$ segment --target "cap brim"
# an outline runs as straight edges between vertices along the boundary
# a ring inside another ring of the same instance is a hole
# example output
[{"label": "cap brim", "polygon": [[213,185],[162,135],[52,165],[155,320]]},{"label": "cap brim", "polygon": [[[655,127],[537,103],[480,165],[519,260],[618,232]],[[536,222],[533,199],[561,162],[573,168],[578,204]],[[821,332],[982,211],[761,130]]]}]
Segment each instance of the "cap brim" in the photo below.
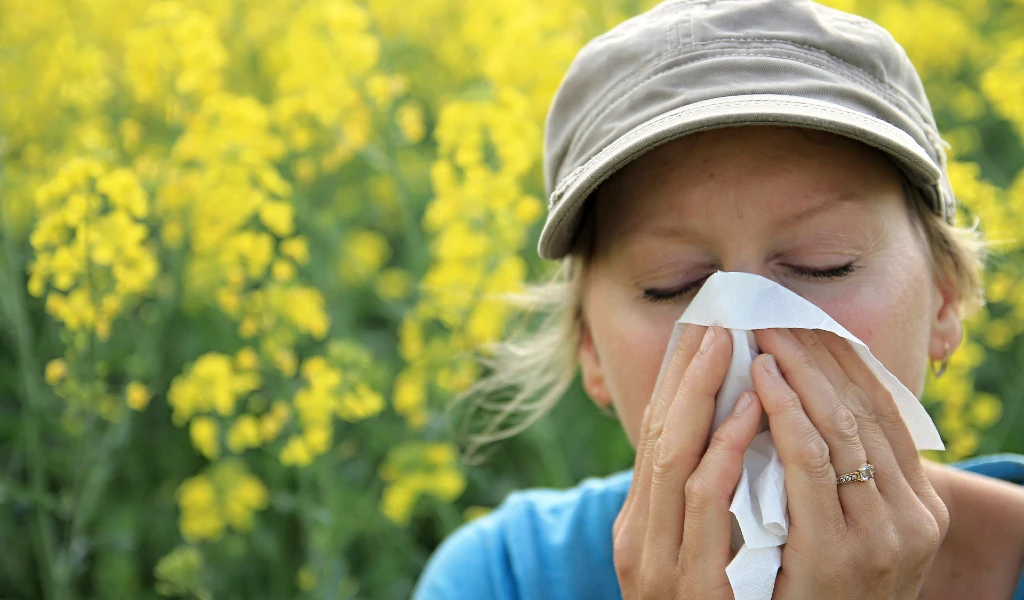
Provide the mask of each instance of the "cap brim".
[{"label": "cap brim", "polygon": [[586,199],[598,185],[619,169],[657,145],[696,132],[719,128],[748,125],[768,125],[795,126],[830,132],[848,137],[885,151],[898,161],[915,183],[931,186],[941,182],[942,172],[925,150],[907,133],[887,122],[841,105],[798,97],[774,95],[747,95],[713,99],[688,105],[656,117],[621,136],[563,179],[549,201],[552,205],[539,241],[538,252],[543,259],[554,260],[562,258],[570,251]]}]

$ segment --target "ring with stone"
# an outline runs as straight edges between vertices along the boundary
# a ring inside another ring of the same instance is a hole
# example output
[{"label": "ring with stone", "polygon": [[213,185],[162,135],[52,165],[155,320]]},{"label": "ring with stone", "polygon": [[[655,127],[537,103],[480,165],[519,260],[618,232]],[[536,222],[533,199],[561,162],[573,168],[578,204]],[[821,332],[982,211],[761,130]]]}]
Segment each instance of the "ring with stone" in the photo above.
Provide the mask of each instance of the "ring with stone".
[{"label": "ring with stone", "polygon": [[860,481],[866,481],[873,478],[875,467],[869,463],[863,463],[856,471],[839,476],[836,480],[837,484],[841,484]]}]

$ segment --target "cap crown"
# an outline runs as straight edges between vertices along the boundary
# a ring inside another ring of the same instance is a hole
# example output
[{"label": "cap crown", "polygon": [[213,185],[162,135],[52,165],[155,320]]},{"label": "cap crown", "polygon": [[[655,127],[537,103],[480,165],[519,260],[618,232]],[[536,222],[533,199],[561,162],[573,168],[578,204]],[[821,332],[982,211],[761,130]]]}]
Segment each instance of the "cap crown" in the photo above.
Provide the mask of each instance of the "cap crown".
[{"label": "cap crown", "polygon": [[[945,154],[921,80],[905,52],[886,30],[870,20],[805,0],[671,0],[622,23],[586,44],[572,63],[555,96],[547,118],[544,146],[545,183],[551,209],[559,202],[561,192],[597,153],[619,138],[652,119],[678,108],[710,99],[760,94],[795,96],[844,106],[882,120],[909,134],[935,164],[934,173],[944,172]],[[933,190],[928,199],[937,213],[945,215],[952,205],[952,192],[943,193],[937,175],[910,174],[917,184]]]}]

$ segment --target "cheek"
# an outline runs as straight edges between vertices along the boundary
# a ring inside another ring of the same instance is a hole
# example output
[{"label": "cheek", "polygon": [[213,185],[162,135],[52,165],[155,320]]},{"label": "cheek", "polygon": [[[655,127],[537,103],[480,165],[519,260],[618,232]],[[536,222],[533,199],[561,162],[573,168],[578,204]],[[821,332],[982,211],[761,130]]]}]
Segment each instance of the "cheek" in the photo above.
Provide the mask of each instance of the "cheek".
[{"label": "cheek", "polygon": [[677,314],[673,316],[672,311],[658,311],[646,310],[634,299],[616,298],[610,293],[590,305],[590,326],[601,361],[604,377],[620,420],[631,442],[635,445],[640,433],[643,412],[650,400]]},{"label": "cheek", "polygon": [[818,303],[820,307],[868,346],[872,354],[918,398],[922,394],[929,336],[927,287],[930,283],[926,275],[913,267],[902,270],[891,268],[894,272],[872,280],[858,287],[856,293]]}]

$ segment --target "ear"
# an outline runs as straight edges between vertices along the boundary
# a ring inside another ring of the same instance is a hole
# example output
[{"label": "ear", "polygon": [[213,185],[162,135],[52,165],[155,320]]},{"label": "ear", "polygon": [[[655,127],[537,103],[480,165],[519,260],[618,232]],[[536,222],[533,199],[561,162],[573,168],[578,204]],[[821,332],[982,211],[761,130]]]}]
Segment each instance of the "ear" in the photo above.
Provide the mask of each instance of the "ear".
[{"label": "ear", "polygon": [[931,324],[931,335],[929,343],[929,357],[936,361],[941,361],[956,350],[962,342],[963,336],[963,330],[958,306],[960,298],[954,286],[950,283],[941,281],[936,275],[934,280],[934,301],[933,320]]},{"label": "ear", "polygon": [[609,407],[612,402],[611,395],[607,387],[604,375],[602,363],[586,320],[583,319],[580,343],[580,363],[582,378],[582,383],[587,394],[598,407],[603,409]]}]

